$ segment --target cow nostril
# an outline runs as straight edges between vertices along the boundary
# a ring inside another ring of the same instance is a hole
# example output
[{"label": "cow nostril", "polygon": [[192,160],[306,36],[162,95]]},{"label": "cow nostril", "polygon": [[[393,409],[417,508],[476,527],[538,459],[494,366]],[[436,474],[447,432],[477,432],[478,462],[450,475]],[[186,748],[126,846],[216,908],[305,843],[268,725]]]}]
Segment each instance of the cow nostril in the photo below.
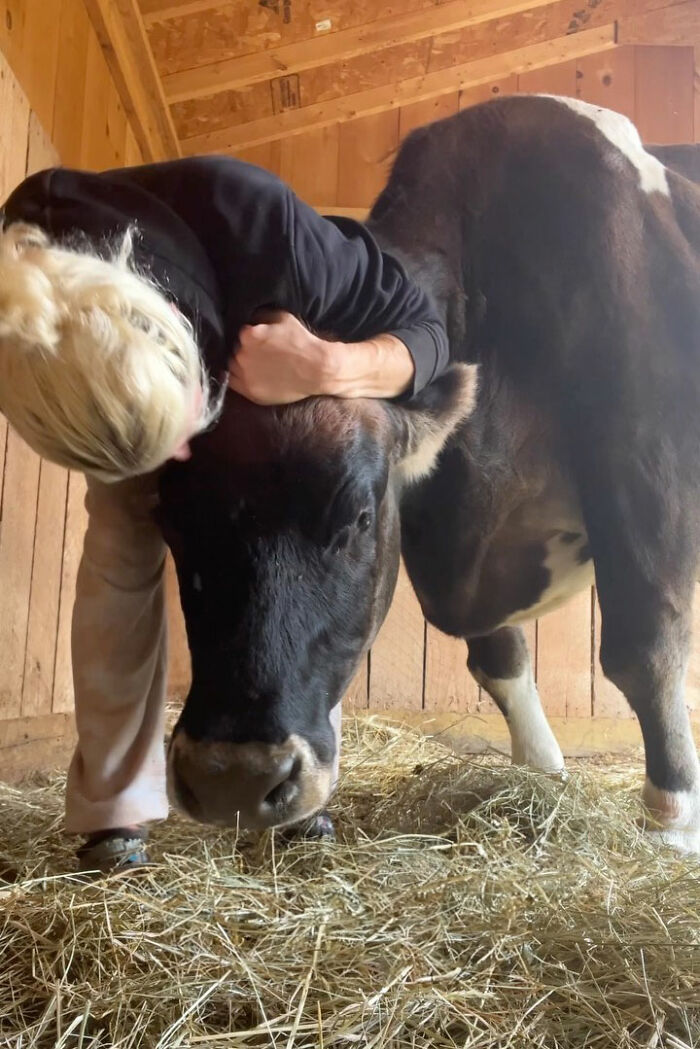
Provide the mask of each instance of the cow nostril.
[{"label": "cow nostril", "polygon": [[302,762],[300,758],[296,757],[291,766],[286,778],[269,791],[264,800],[265,805],[275,808],[279,808],[288,805],[299,791],[298,782],[302,769]]}]

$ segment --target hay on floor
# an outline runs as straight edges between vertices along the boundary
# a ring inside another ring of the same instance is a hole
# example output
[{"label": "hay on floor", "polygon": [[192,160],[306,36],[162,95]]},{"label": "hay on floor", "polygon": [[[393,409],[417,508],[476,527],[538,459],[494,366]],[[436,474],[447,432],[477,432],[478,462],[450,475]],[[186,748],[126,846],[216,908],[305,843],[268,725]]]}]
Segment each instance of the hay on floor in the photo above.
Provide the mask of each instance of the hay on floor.
[{"label": "hay on floor", "polygon": [[16,789],[0,787],[0,867],[8,880],[0,883],[0,1046],[85,1049],[170,1049],[174,1047],[282,1047],[286,1049],[429,1049],[519,1047],[687,1049],[700,1046],[700,864],[655,847],[635,829],[641,768],[618,765],[577,767],[566,784],[511,769],[496,758],[470,763],[422,736],[372,719],[347,723],[342,785],[333,807],[339,834],[337,844],[299,843],[284,849],[272,833],[256,837],[210,831],[175,818],[154,833],[157,866],[148,874],[84,883],[72,875],[71,842],[61,837],[62,780],[48,777]]}]

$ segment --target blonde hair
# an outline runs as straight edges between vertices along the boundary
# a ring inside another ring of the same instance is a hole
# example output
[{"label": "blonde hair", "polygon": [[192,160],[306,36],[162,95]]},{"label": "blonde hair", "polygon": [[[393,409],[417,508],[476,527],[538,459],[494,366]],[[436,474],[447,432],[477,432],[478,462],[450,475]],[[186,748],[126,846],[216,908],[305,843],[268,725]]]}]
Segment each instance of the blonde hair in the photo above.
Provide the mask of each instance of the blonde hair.
[{"label": "blonde hair", "polygon": [[[104,481],[114,481],[158,468],[190,435],[207,428],[219,410],[210,400],[208,382],[190,324],[169,303],[154,283],[134,269],[130,232],[108,259],[52,243],[38,227],[16,223],[0,231],[0,409],[26,442],[41,455],[64,466],[86,472]],[[204,394],[198,417],[193,416],[198,385]]]}]

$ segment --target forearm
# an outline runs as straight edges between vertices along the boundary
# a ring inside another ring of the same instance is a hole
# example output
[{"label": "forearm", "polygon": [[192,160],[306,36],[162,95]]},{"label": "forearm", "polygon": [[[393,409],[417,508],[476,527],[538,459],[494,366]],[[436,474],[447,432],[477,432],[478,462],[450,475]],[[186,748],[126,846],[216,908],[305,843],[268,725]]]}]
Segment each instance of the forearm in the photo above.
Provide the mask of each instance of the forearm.
[{"label": "forearm", "polygon": [[354,343],[344,343],[321,340],[322,356],[324,363],[319,379],[320,386],[318,393],[331,395],[343,398],[393,398],[405,393],[412,385],[415,368],[410,352],[401,340],[391,334],[383,334],[374,338]]}]

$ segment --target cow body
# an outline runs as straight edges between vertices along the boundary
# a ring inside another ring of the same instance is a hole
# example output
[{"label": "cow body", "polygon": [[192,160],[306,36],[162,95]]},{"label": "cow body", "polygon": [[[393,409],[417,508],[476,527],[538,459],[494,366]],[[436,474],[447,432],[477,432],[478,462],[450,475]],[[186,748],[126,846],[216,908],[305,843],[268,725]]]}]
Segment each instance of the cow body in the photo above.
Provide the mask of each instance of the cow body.
[{"label": "cow body", "polygon": [[[198,446],[192,463],[170,474],[163,500],[179,573],[196,679],[174,747],[174,766],[190,761],[188,784],[207,779],[207,799],[234,780],[245,746],[285,747],[293,735],[305,739],[312,757],[295,750],[300,788],[286,806],[269,806],[257,822],[289,822],[321,804],[329,788],[328,716],[386,612],[396,576],[399,526],[406,565],[428,621],[469,644],[468,667],[501,708],[511,729],[514,759],[552,772],[563,760],[539,704],[520,623],[555,607],[596,578],[602,611],[601,664],[640,717],[648,762],[644,798],[666,841],[700,850],[700,774],[682,694],[700,538],[700,389],[700,192],[642,148],[633,126],[620,116],[571,100],[533,97],[497,100],[415,131],[406,142],[368,221],[375,236],[434,296],[445,317],[455,369],[408,405],[314,403],[269,412],[232,400],[218,429]],[[191,600],[191,561],[194,548],[237,550],[219,585]],[[246,534],[229,532],[235,500],[258,507]],[[205,506],[198,527],[173,512],[194,494]],[[226,805],[199,800],[189,809],[202,818],[225,814]],[[216,744],[219,756],[205,770],[191,748]],[[218,634],[225,659],[197,640]],[[305,768],[318,790],[304,787]]]}]

